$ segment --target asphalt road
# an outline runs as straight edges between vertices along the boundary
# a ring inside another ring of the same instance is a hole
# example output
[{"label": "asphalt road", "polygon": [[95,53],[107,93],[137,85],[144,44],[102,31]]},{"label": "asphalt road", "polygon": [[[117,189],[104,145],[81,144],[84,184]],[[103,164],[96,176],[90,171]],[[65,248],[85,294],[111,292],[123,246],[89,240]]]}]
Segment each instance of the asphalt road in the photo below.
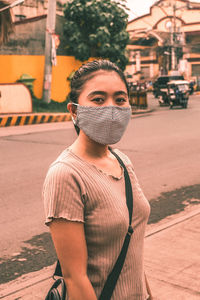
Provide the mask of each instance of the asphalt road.
[{"label": "asphalt road", "polygon": [[[45,175],[49,165],[59,154],[63,149],[71,144],[76,137],[76,135],[71,122],[59,124],[48,124],[24,126],[23,128],[0,128],[0,224],[1,228],[0,235],[0,261],[1,283],[11,280],[22,274],[38,270],[45,266],[51,265],[55,260],[55,255],[48,231],[44,224],[43,204],[41,198],[41,190]],[[173,215],[183,210],[188,205],[200,204],[200,128],[199,124],[200,116],[200,95],[190,97],[188,109],[175,108],[171,110],[167,107],[159,107],[156,100],[149,96],[148,103],[153,112],[143,115],[138,115],[133,117],[123,138],[116,146],[126,153],[132,161],[141,185],[152,206],[152,212],[149,223],[155,223],[169,215]]]}]

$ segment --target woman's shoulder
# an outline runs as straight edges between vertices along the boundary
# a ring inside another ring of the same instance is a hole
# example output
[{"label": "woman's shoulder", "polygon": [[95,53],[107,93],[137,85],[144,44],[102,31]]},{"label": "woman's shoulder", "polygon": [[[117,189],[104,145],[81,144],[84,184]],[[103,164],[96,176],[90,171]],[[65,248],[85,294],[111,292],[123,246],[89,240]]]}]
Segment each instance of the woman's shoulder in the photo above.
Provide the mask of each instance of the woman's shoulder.
[{"label": "woman's shoulder", "polygon": [[131,165],[132,167],[132,163],[128,156],[124,153],[118,149],[113,149],[114,152],[118,155],[119,155],[119,156],[122,160],[126,166]]},{"label": "woman's shoulder", "polygon": [[49,165],[48,173],[59,173],[63,175],[69,174],[78,175],[79,171],[79,163],[77,159],[71,153],[69,149],[70,148],[67,148],[58,156],[56,160],[52,162],[50,166]]},{"label": "woman's shoulder", "polygon": [[83,195],[85,192],[85,186],[84,179],[81,172],[78,160],[69,153],[71,152],[67,149],[62,152],[54,162],[48,168],[44,182],[44,188],[46,187],[53,186],[57,189],[63,189],[61,188],[65,187],[68,189],[73,186],[75,190],[77,187],[81,192]]}]

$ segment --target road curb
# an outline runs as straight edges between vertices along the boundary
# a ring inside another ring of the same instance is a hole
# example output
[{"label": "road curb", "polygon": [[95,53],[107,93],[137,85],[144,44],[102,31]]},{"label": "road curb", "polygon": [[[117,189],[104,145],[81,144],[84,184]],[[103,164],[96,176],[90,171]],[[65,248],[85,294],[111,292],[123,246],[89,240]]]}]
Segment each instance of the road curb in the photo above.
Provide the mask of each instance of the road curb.
[{"label": "road curb", "polygon": [[55,265],[55,264],[48,267],[46,267],[41,270],[23,275],[20,277],[7,283],[1,285],[0,288],[0,299],[2,299],[10,296],[20,292],[21,291],[29,288],[40,283],[51,279]]},{"label": "road curb", "polygon": [[145,239],[160,232],[167,229],[172,227],[189,219],[199,214],[200,214],[200,208],[196,208],[198,209],[195,209],[182,216],[176,218],[161,225],[159,225],[152,229],[146,231]]},{"label": "road curb", "polygon": [[71,120],[71,118],[70,113],[31,113],[29,114],[12,114],[0,115],[0,127],[17,126],[46,123],[57,122],[63,122]]},{"label": "road curb", "polygon": [[135,109],[137,110],[132,110],[132,116],[135,115],[141,115],[150,113],[156,110],[154,109]]},{"label": "road curb", "polygon": [[[70,113],[28,113],[30,114],[24,113],[26,114],[10,114],[0,115],[0,127],[19,126],[35,124],[49,123],[58,122],[63,122],[70,121],[71,117]],[[139,115],[149,113],[153,111],[152,109],[143,109],[139,110],[134,110],[132,111],[132,115]]]}]

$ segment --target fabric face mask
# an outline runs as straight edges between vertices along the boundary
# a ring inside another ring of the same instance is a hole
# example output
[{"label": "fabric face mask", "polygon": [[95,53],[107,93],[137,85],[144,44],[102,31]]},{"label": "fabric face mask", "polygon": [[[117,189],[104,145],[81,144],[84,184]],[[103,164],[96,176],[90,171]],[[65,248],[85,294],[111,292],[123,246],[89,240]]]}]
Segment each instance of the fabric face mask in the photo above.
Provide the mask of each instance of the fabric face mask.
[{"label": "fabric face mask", "polygon": [[129,107],[108,106],[96,107],[86,106],[82,106],[74,103],[73,104],[77,106],[77,115],[76,120],[73,120],[74,124],[78,126],[88,137],[96,142],[104,145],[115,144],[120,140],[124,133],[129,122],[131,115],[131,108]]}]

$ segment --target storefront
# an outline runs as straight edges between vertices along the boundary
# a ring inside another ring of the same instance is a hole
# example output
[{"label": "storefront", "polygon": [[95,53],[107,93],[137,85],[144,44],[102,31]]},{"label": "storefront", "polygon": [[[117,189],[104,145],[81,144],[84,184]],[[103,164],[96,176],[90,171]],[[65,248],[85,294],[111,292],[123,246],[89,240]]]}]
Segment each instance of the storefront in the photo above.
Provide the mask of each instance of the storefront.
[{"label": "storefront", "polygon": [[144,79],[148,81],[154,80],[158,75],[171,73],[177,71],[190,81],[192,79],[197,80],[200,76],[200,3],[183,0],[174,1],[162,0],[156,2],[150,9],[149,14],[144,15],[129,22],[127,29],[130,35],[130,43],[128,47],[129,59],[129,64],[126,69],[127,73],[131,74],[135,80],[138,80],[138,71],[140,75],[140,79]]}]

